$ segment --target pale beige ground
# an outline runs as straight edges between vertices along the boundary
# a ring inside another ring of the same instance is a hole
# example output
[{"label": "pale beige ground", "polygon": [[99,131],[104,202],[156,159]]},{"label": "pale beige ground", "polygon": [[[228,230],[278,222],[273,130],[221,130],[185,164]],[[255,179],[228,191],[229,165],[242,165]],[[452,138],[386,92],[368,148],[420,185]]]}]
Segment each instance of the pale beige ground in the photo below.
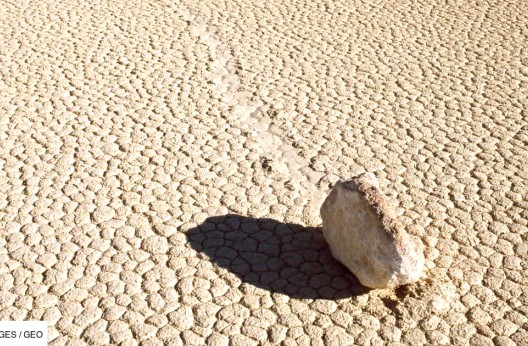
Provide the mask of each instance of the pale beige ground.
[{"label": "pale beige ground", "polygon": [[[528,2],[523,0],[478,1],[328,0],[300,1],[92,0],[78,1],[0,0],[0,320],[49,320],[51,345],[76,344],[213,345],[295,344],[528,345],[528,98]],[[333,260],[318,228],[319,218],[316,209],[329,185],[339,176],[348,177],[367,170],[376,173],[411,233],[420,236],[426,246],[428,280],[394,291],[366,292],[340,264]]]}]

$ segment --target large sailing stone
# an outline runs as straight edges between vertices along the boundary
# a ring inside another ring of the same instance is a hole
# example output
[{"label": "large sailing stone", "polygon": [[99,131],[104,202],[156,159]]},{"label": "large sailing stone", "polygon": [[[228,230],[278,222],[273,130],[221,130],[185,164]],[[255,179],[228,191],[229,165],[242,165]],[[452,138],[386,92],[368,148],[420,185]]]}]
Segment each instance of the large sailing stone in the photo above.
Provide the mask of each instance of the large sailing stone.
[{"label": "large sailing stone", "polygon": [[408,235],[403,226],[398,220],[385,195],[380,191],[378,182],[372,173],[365,173],[346,181],[337,182],[321,207],[321,215],[323,222],[323,234],[329,244],[333,256],[351,270],[363,285],[372,288],[382,288],[393,287],[417,281],[422,275],[424,264],[423,249]]}]

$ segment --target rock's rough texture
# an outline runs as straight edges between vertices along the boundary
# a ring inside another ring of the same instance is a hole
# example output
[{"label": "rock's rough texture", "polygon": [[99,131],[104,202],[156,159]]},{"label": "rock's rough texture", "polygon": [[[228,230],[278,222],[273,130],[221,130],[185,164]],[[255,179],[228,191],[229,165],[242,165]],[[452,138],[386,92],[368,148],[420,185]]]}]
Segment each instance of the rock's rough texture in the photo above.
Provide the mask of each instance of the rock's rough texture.
[{"label": "rock's rough texture", "polygon": [[404,230],[403,226],[396,218],[385,195],[380,191],[378,183],[374,175],[370,173],[364,173],[348,181],[338,181],[320,209],[323,222],[323,233],[330,246],[333,256],[350,269],[357,277],[364,286],[375,288],[393,287],[417,281],[421,276],[424,265],[423,251]]}]

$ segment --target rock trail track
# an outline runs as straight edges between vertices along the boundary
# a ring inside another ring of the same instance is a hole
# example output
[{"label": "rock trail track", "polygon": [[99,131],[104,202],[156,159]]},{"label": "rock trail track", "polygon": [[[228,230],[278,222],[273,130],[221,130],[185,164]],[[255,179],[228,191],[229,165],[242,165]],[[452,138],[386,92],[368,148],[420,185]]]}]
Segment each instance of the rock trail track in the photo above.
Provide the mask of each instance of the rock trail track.
[{"label": "rock trail track", "polygon": [[[0,0],[0,320],[48,320],[50,345],[204,345],[386,345],[523,345],[528,343],[528,19],[528,3],[520,0],[484,1],[357,1],[155,0],[21,1]],[[349,177],[365,171],[375,172],[410,233],[420,238],[426,248],[427,280],[395,290],[368,291],[332,257],[319,229],[318,206],[337,177]]]}]

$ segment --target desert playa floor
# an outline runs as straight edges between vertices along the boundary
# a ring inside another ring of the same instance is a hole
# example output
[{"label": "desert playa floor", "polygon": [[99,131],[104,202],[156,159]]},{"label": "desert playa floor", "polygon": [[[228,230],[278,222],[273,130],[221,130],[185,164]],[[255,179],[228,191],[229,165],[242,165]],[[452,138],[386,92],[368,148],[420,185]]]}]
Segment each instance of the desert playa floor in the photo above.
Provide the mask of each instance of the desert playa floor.
[{"label": "desert playa floor", "polygon": [[[180,345],[350,345],[526,345],[528,341],[528,1],[518,0],[480,1],[326,0],[241,1],[116,0],[56,1],[0,0],[0,320],[49,320],[49,345]],[[400,289],[368,291],[332,255],[320,231],[318,208],[329,188],[340,177],[350,177],[368,170],[375,173],[408,230],[425,244],[427,279]]]}]

